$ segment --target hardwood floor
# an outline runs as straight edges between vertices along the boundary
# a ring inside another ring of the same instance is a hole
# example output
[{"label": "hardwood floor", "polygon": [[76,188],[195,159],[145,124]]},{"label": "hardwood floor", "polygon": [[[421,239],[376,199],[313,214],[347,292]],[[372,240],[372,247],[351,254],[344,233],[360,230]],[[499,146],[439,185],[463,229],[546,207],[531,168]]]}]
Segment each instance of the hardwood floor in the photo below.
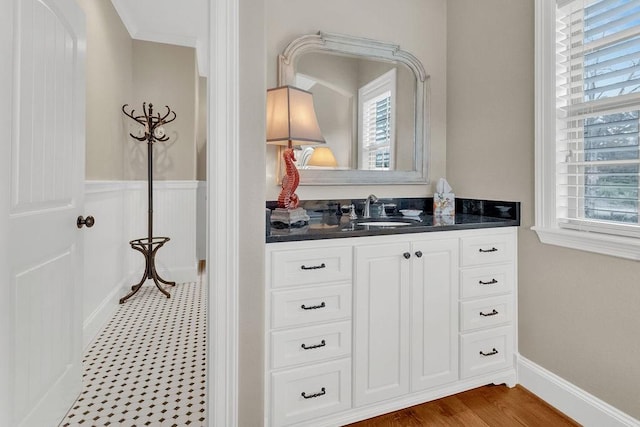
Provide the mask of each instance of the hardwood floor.
[{"label": "hardwood floor", "polygon": [[521,386],[510,388],[502,386],[486,386],[370,419],[349,425],[348,427],[413,427],[424,426],[505,427],[526,426],[531,427],[580,426],[578,424],[543,401]]}]

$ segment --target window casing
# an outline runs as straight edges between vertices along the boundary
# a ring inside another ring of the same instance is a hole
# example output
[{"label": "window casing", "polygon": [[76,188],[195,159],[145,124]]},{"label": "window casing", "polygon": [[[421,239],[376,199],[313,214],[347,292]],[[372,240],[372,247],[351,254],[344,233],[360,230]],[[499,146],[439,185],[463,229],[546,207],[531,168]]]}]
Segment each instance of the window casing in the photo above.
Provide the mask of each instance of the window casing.
[{"label": "window casing", "polygon": [[536,224],[535,229],[543,242],[640,260],[639,188],[640,164],[640,0],[536,0]]}]

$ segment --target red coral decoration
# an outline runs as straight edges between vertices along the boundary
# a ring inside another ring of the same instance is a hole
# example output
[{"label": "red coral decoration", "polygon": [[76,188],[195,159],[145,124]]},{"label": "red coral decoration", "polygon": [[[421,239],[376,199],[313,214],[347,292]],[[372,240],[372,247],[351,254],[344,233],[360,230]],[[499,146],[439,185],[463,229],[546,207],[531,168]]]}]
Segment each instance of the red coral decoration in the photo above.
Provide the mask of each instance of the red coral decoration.
[{"label": "red coral decoration", "polygon": [[296,158],[292,148],[286,148],[283,155],[285,166],[286,175],[283,177],[282,184],[282,189],[278,198],[278,208],[295,209],[299,207],[299,199],[295,192],[299,184],[299,174],[295,165]]}]

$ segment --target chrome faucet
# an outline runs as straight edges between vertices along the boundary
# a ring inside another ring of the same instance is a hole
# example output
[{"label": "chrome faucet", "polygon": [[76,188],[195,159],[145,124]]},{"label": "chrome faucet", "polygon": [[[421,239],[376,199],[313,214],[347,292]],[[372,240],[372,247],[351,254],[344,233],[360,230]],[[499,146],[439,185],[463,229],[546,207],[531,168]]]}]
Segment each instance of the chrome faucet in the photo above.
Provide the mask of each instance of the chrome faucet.
[{"label": "chrome faucet", "polygon": [[371,203],[375,203],[379,200],[378,199],[375,195],[371,194],[366,198],[363,215],[363,218],[371,218],[370,211],[370,205]]}]

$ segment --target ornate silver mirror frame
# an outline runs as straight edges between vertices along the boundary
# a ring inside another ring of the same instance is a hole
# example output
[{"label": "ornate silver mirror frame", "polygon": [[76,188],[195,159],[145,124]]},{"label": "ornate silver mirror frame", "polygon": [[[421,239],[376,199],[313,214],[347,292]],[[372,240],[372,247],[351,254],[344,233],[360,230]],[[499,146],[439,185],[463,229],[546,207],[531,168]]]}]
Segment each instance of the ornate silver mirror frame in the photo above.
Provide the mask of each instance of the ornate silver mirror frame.
[{"label": "ornate silver mirror frame", "polygon": [[428,182],[429,110],[429,80],[422,64],[417,58],[397,45],[370,39],[323,32],[311,35],[306,35],[296,39],[290,43],[279,57],[278,66],[278,82],[280,86],[294,83],[296,62],[302,54],[313,52],[331,52],[342,55],[348,55],[401,63],[407,66],[414,74],[416,78],[415,109],[415,129],[414,138],[415,150],[414,169],[410,171],[328,170],[314,170],[304,169],[300,170],[300,185],[339,185],[404,184],[423,184]]}]

